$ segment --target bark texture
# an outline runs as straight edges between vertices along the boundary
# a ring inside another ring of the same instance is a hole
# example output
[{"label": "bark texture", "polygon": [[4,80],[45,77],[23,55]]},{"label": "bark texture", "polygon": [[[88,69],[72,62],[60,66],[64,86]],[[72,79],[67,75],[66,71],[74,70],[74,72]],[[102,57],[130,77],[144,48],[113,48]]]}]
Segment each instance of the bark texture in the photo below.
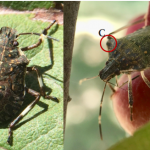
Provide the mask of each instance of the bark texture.
[{"label": "bark texture", "polygon": [[68,1],[64,2],[64,134],[65,132],[66,117],[67,109],[67,105],[71,98],[69,96],[69,87],[70,75],[71,69],[72,55],[74,43],[74,39],[76,23],[80,2],[76,1],[76,2],[71,1]]}]

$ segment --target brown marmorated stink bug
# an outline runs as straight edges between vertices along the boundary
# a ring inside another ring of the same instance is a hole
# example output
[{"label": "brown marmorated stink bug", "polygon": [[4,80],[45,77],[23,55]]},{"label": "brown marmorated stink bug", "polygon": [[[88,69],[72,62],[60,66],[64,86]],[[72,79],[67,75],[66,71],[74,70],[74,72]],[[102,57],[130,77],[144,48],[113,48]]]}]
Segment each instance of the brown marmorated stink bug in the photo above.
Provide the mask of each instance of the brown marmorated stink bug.
[{"label": "brown marmorated stink bug", "polygon": [[[128,97],[130,112],[130,119],[132,122],[133,118],[133,101],[132,84],[132,80],[133,80],[139,77],[139,75],[133,78],[131,78],[131,73],[136,71],[140,71],[143,80],[150,89],[150,82],[146,77],[144,74],[144,70],[145,70],[150,67],[150,58],[149,60],[150,53],[149,48],[150,34],[150,26],[146,26],[122,38],[118,39],[117,40],[117,46],[115,50],[111,52],[109,52],[109,57],[105,67],[100,71],[98,76],[105,82],[104,88],[101,99],[100,105],[99,118],[98,117],[99,123],[100,136],[102,140],[103,139],[102,135],[101,122],[101,117],[103,98],[106,86],[106,84],[108,84],[112,91],[115,92],[115,90],[111,85],[112,83],[108,81],[114,77],[116,77],[122,73],[124,73],[128,75],[128,80],[127,82],[123,83],[123,85],[127,83],[128,82]],[[108,40],[106,44],[108,48],[108,51],[110,51],[114,48],[116,43],[113,37],[108,37]],[[139,20],[133,23],[123,27],[109,34],[113,34],[121,30],[136,24],[144,21],[144,19]],[[80,83],[87,80],[93,78],[85,78],[80,81]],[[116,79],[116,84],[117,82],[117,77]],[[120,87],[121,88],[122,84]]]},{"label": "brown marmorated stink bug", "polygon": [[[17,34],[15,30],[9,27],[2,27],[0,30],[0,52],[1,50],[0,57],[0,123],[3,123],[11,119],[20,109],[24,101],[25,92],[26,93],[28,93],[35,97],[35,100],[24,109],[19,116],[10,123],[9,128],[9,134],[7,142],[11,145],[12,143],[12,139],[13,129],[16,124],[32,109],[39,100],[42,95],[45,99],[52,99],[58,102],[58,99],[55,97],[47,95],[45,93],[42,80],[39,72],[37,68],[33,67],[27,67],[29,61],[23,53],[22,51],[26,51],[34,48],[39,46],[42,42],[44,38],[45,37],[49,39],[58,40],[48,36],[47,37],[47,32],[56,21],[54,20],[48,27],[44,29],[42,33],[23,33]],[[40,88],[40,93],[37,92],[25,86],[25,77],[26,71],[35,71],[37,75]],[[18,47],[19,43],[17,42],[17,38],[21,35],[26,35],[28,34],[32,34],[40,36],[39,40],[36,44],[22,48]]]}]

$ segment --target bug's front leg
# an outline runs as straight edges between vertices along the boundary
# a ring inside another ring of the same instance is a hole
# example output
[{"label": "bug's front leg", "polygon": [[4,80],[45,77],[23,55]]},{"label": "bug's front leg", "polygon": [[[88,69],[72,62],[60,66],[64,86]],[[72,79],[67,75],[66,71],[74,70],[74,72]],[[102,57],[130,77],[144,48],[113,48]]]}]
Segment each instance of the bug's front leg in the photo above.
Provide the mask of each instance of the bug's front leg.
[{"label": "bug's front leg", "polygon": [[107,83],[112,92],[115,93],[116,90],[114,88],[110,83]]},{"label": "bug's front leg", "polygon": [[128,74],[128,97],[129,101],[130,115],[130,119],[132,122],[133,118],[133,98],[132,87],[132,83],[131,74]]},{"label": "bug's front leg", "polygon": [[35,100],[26,107],[17,118],[12,121],[9,126],[9,135],[7,140],[8,144],[12,145],[12,142],[13,138],[12,140],[13,136],[12,138],[13,133],[13,129],[16,124],[31,110],[39,100],[40,98],[40,93],[37,92],[31,89],[25,87],[25,91],[35,97]]},{"label": "bug's front leg", "polygon": [[99,126],[99,128],[101,140],[103,139],[102,132],[101,119],[102,106],[104,94],[107,82],[106,82],[104,87],[103,92],[100,103],[100,108],[98,120]]},{"label": "bug's front leg", "polygon": [[43,81],[39,71],[36,67],[27,67],[27,71],[32,72],[30,71],[35,71],[37,75],[40,88],[40,92],[41,96],[42,96],[46,99],[50,99],[56,101],[54,102],[59,102],[59,101],[56,97],[48,95],[46,95],[43,84]]}]

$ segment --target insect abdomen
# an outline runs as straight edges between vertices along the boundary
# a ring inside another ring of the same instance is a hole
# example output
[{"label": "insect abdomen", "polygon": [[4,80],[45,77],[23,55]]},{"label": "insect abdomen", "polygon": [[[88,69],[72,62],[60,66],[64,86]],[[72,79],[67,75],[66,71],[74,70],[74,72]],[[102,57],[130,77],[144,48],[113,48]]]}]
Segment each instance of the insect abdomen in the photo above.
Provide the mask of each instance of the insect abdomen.
[{"label": "insect abdomen", "polygon": [[0,81],[0,123],[2,123],[7,121],[13,117],[19,110],[20,109],[23,102],[23,101],[22,97],[20,97],[14,93],[10,87],[11,87],[10,81],[6,81],[8,80],[4,81]]}]

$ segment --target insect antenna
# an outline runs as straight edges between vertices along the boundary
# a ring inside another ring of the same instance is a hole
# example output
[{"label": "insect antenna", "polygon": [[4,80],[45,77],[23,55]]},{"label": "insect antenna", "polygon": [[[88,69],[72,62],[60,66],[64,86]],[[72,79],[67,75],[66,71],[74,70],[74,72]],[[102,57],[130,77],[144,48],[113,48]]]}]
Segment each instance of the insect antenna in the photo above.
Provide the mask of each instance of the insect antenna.
[{"label": "insect antenna", "polygon": [[57,20],[53,20],[53,22],[46,28],[41,32],[43,33],[21,33],[17,35],[16,34],[16,38],[20,36],[21,35],[28,35],[29,34],[36,35],[40,36],[40,37],[43,41],[44,36],[45,37],[49,39],[52,39],[56,41],[60,41],[59,40],[47,35],[48,31],[56,21]]},{"label": "insect antenna", "polygon": [[95,76],[90,78],[85,78],[80,80],[79,83],[80,85],[85,81],[93,79],[98,77],[100,75]]},{"label": "insect antenna", "polygon": [[143,19],[141,19],[132,23],[126,25],[110,33],[110,34],[114,34],[124,29],[134,25],[145,21],[144,17]]},{"label": "insect antenna", "polygon": [[52,39],[56,41],[60,41],[59,40],[50,36],[44,35],[44,34],[36,33],[21,33],[17,35],[16,34],[16,38],[20,36],[21,35],[29,35],[29,34],[41,36],[43,35],[47,38],[50,39]]},{"label": "insect antenna", "polygon": [[103,140],[102,133],[101,121],[101,117],[102,107],[103,99],[104,95],[107,82],[106,82],[104,86],[103,94],[102,95],[100,103],[100,108],[98,120],[99,126],[99,128],[101,140]]}]

